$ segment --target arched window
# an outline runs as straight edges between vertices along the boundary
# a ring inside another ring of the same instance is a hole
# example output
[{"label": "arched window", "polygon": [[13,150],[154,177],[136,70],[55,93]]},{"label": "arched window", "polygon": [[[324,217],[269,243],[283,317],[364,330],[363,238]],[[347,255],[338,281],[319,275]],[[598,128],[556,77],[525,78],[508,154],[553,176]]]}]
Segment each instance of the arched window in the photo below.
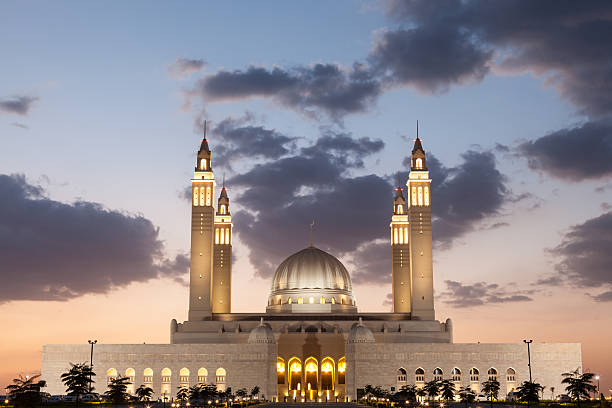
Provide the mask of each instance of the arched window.
[{"label": "arched window", "polygon": [[305,360],[305,391],[317,391],[318,387],[318,362],[314,357],[310,357]]},{"label": "arched window", "polygon": [[204,206],[205,204],[205,198],[206,194],[205,187],[203,186],[199,188],[200,194],[199,202],[199,206]]},{"label": "arched window", "polygon": [[220,214],[226,214],[226,205],[224,204],[223,203],[220,207]]},{"label": "arched window", "polygon": [[421,158],[417,158],[415,161],[415,166],[417,169],[421,169],[423,166],[423,162]]},{"label": "arched window", "polygon": [[516,371],[512,368],[508,368],[506,374],[506,381],[509,382],[516,382]]},{"label": "arched window", "polygon": [[287,301],[288,304],[292,304],[292,299],[290,296]]},{"label": "arched window", "polygon": [[403,228],[404,232],[404,243],[407,244],[409,243],[408,236],[408,227],[405,227]]},{"label": "arched window", "polygon": [[399,204],[398,206],[397,204],[397,213],[399,214],[403,214],[403,205]]},{"label": "arched window", "polygon": [[198,187],[194,187],[193,190],[193,206],[198,206],[199,189]]},{"label": "arched window", "polygon": [[341,304],[344,305],[345,303],[345,298],[343,297],[341,297]]},{"label": "arched window", "polygon": [[207,379],[208,373],[207,369],[202,367],[198,371],[198,383],[201,384],[205,384],[207,383]]},{"label": "arched window", "polygon": [[220,243],[219,234],[219,230],[217,227],[215,230],[215,244],[219,245],[218,244]]},{"label": "arched window", "polygon": [[118,373],[116,369],[115,368],[111,368],[107,370],[107,384],[108,386],[111,382],[113,380],[118,378]]},{"label": "arched window", "polygon": [[135,393],[134,392],[135,374],[135,370],[132,368],[127,368],[125,372],[125,376],[131,384],[130,383],[127,387],[127,392],[131,394]]},{"label": "arched window", "polygon": [[393,243],[396,244],[398,243],[398,230],[397,228],[393,228],[393,232],[394,234],[393,239]]},{"label": "arched window", "polygon": [[488,378],[489,380],[493,380],[497,381],[497,379],[498,371],[494,368],[490,368],[488,371]]},{"label": "arched window", "polygon": [[333,359],[327,357],[322,360],[321,369],[321,391],[330,391],[334,389],[334,376],[335,372],[334,363]]},{"label": "arched window", "polygon": [[443,372],[438,366],[433,372],[434,380],[437,381],[441,381],[443,378]]},{"label": "arched window", "polygon": [[282,300],[283,299],[279,297],[277,303],[279,305],[281,305]]},{"label": "arched window", "polygon": [[227,245],[230,245],[231,243],[230,236],[230,227],[226,228],[225,234],[226,240],[225,240]]},{"label": "arched window", "polygon": [[470,381],[473,382],[479,382],[479,370],[476,368],[472,368],[470,371]]},{"label": "arched window", "polygon": [[206,206],[210,206],[211,204],[211,188],[212,187],[208,186],[206,188]]},{"label": "arched window", "polygon": [[405,369],[403,368],[399,368],[397,371],[397,381],[401,383],[403,383],[407,382],[407,373]]},{"label": "arched window", "polygon": [[461,371],[459,368],[455,367],[452,371],[452,381],[456,382],[460,382],[461,380]]},{"label": "arched window", "polygon": [[181,387],[185,388],[189,388],[189,379],[190,373],[189,369],[185,368],[182,368],[179,373],[179,382]]},{"label": "arched window", "polygon": [[201,159],[200,165],[200,169],[202,170],[206,170],[207,168],[207,160],[205,159]]},{"label": "arched window", "polygon": [[331,299],[331,303],[334,304],[336,304],[336,300],[335,297],[332,297]]},{"label": "arched window", "polygon": [[303,304],[303,297],[298,297],[298,304]]},{"label": "arched window", "polygon": [[226,380],[226,370],[223,368],[221,367],[216,370],[216,383],[219,384],[225,384]]},{"label": "arched window", "polygon": [[298,390],[300,389],[302,373],[302,365],[300,359],[294,357],[294,358],[290,359],[288,364],[289,370],[289,390]]},{"label": "arched window", "polygon": [[143,383],[146,385],[151,386],[151,385],[153,381],[153,370],[150,368],[146,368],[143,372]]},{"label": "arched window", "polygon": [[413,186],[411,190],[412,201],[412,205],[415,206],[417,205],[417,191],[416,187]]},{"label": "arched window", "polygon": [[326,302],[325,297],[320,297],[320,304],[325,304]]},{"label": "arched window", "polygon": [[425,380],[425,370],[419,367],[415,371],[415,382],[418,383],[423,383]]},{"label": "arched window", "polygon": [[278,356],[277,361],[277,384],[284,384],[285,382],[285,375],[286,371],[284,359]]},{"label": "arched window", "polygon": [[419,186],[418,189],[418,205],[421,206],[423,205],[423,190],[422,186]]},{"label": "arched window", "polygon": [[164,368],[161,373],[161,380],[162,384],[169,384],[171,381],[171,370],[168,368]]},{"label": "arched window", "polygon": [[425,186],[427,187],[424,187],[424,202],[425,206],[428,206],[429,204],[429,187]]},{"label": "arched window", "polygon": [[338,361],[338,384],[345,384],[346,363],[345,358],[346,357],[341,357]]},{"label": "arched window", "polygon": [[403,228],[398,228],[399,232],[399,244],[404,244],[403,233]]},{"label": "arched window", "polygon": [[314,298],[315,297],[311,296],[310,295],[308,303],[310,304],[314,304]]}]

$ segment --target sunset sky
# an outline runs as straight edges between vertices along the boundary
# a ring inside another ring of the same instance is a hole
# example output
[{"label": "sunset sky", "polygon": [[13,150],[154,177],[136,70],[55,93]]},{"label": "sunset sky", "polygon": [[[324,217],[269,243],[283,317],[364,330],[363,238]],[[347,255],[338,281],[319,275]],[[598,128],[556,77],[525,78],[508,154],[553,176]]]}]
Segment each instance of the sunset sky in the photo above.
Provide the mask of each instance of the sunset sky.
[{"label": "sunset sky", "polygon": [[431,175],[434,222],[434,279],[437,319],[453,318],[455,342],[581,342],[584,369],[601,374],[601,390],[612,388],[612,36],[612,2],[608,1],[356,1],[326,2],[71,2],[4,1],[0,3],[0,328],[0,388],[19,374],[40,372],[41,345],[49,343],[85,343],[94,337],[101,343],[168,343],[171,318],[187,319],[190,203],[188,190],[206,118],[217,184],[225,176],[234,223],[233,312],[264,312],[273,270],[283,259],[309,244],[309,224],[315,219],[314,244],[338,257],[350,271],[360,312],[390,311],[391,253],[388,240],[394,186],[409,173],[405,161],[412,148],[417,120]]}]

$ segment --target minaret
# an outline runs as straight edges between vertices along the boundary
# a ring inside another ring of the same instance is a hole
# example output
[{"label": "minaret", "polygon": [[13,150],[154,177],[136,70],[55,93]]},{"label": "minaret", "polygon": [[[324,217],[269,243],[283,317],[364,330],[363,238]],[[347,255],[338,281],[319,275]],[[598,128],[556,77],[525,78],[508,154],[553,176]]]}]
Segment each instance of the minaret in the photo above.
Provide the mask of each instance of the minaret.
[{"label": "minaret", "polygon": [[432,242],[431,195],[429,174],[426,164],[426,156],[418,135],[418,121],[417,124],[417,135],[411,155],[411,167],[407,184],[408,191],[410,234],[410,245],[412,296],[411,315],[426,321],[435,319],[433,296],[433,275]]},{"label": "minaret", "polygon": [[229,209],[229,200],[225,186],[225,180],[224,180],[218,203],[214,226],[214,247],[212,285],[212,309],[213,313],[231,313],[231,291],[232,249],[232,228],[231,215]]},{"label": "minaret", "polygon": [[395,190],[395,195],[393,205],[393,213],[390,225],[391,231],[392,267],[392,287],[393,309],[393,313],[409,313],[411,310],[411,287],[410,264],[409,231],[409,224],[406,203],[400,181],[398,176],[398,186]]},{"label": "minaret", "polygon": [[204,136],[197,157],[197,161],[192,181],[192,198],[191,249],[190,280],[189,320],[197,320],[210,319],[212,310],[211,305],[211,287],[213,256],[213,234],[214,214],[213,197],[215,185],[211,161],[211,154],[206,137],[206,121],[204,127]]}]

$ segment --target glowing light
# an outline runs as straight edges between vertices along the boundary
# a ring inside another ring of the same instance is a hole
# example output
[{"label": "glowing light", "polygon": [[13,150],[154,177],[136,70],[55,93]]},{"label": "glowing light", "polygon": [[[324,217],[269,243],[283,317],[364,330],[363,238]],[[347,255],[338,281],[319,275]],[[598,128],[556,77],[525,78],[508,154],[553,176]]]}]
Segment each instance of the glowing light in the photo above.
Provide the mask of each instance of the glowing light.
[{"label": "glowing light", "polygon": [[343,361],[342,361],[338,363],[338,372],[340,373],[344,373],[346,369],[346,363]]},{"label": "glowing light", "polygon": [[321,370],[323,372],[330,372],[333,370],[333,366],[332,365],[329,361],[325,361],[322,365]]},{"label": "glowing light", "polygon": [[321,297],[320,300],[320,304],[325,304],[325,297]]},{"label": "glowing light", "polygon": [[302,297],[298,297],[298,304],[303,304],[303,299]]},{"label": "glowing light", "polygon": [[285,367],[284,363],[280,362],[277,362],[277,372],[282,373],[286,372],[285,371]]},{"label": "glowing light", "polygon": [[314,297],[310,296],[312,297],[309,297],[309,304],[314,304]]},{"label": "glowing light", "polygon": [[306,371],[309,372],[316,372],[316,364],[312,362],[309,362],[306,366]]},{"label": "glowing light", "polygon": [[302,364],[295,362],[291,364],[291,371],[294,372],[301,372],[301,365]]}]

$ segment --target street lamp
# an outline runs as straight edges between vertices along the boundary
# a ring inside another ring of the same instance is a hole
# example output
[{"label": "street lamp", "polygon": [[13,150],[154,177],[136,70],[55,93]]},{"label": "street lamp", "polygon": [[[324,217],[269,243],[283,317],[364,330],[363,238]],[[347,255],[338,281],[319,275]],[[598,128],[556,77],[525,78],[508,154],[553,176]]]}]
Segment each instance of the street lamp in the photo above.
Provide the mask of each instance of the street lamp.
[{"label": "street lamp", "polygon": [[532,340],[523,340],[523,342],[527,344],[528,352],[528,364],[530,379],[530,384],[532,381],[532,375],[530,359],[530,344],[534,341]]},{"label": "street lamp", "polygon": [[93,363],[93,350],[94,346],[97,342],[97,338],[96,340],[88,340],[88,342],[91,346],[90,359],[90,373],[89,384],[89,388],[90,394],[93,390],[92,387],[92,383]]},{"label": "street lamp", "polygon": [[600,389],[600,376],[598,375],[597,374],[595,378],[597,381],[597,397],[600,401],[600,408],[602,405]]}]

